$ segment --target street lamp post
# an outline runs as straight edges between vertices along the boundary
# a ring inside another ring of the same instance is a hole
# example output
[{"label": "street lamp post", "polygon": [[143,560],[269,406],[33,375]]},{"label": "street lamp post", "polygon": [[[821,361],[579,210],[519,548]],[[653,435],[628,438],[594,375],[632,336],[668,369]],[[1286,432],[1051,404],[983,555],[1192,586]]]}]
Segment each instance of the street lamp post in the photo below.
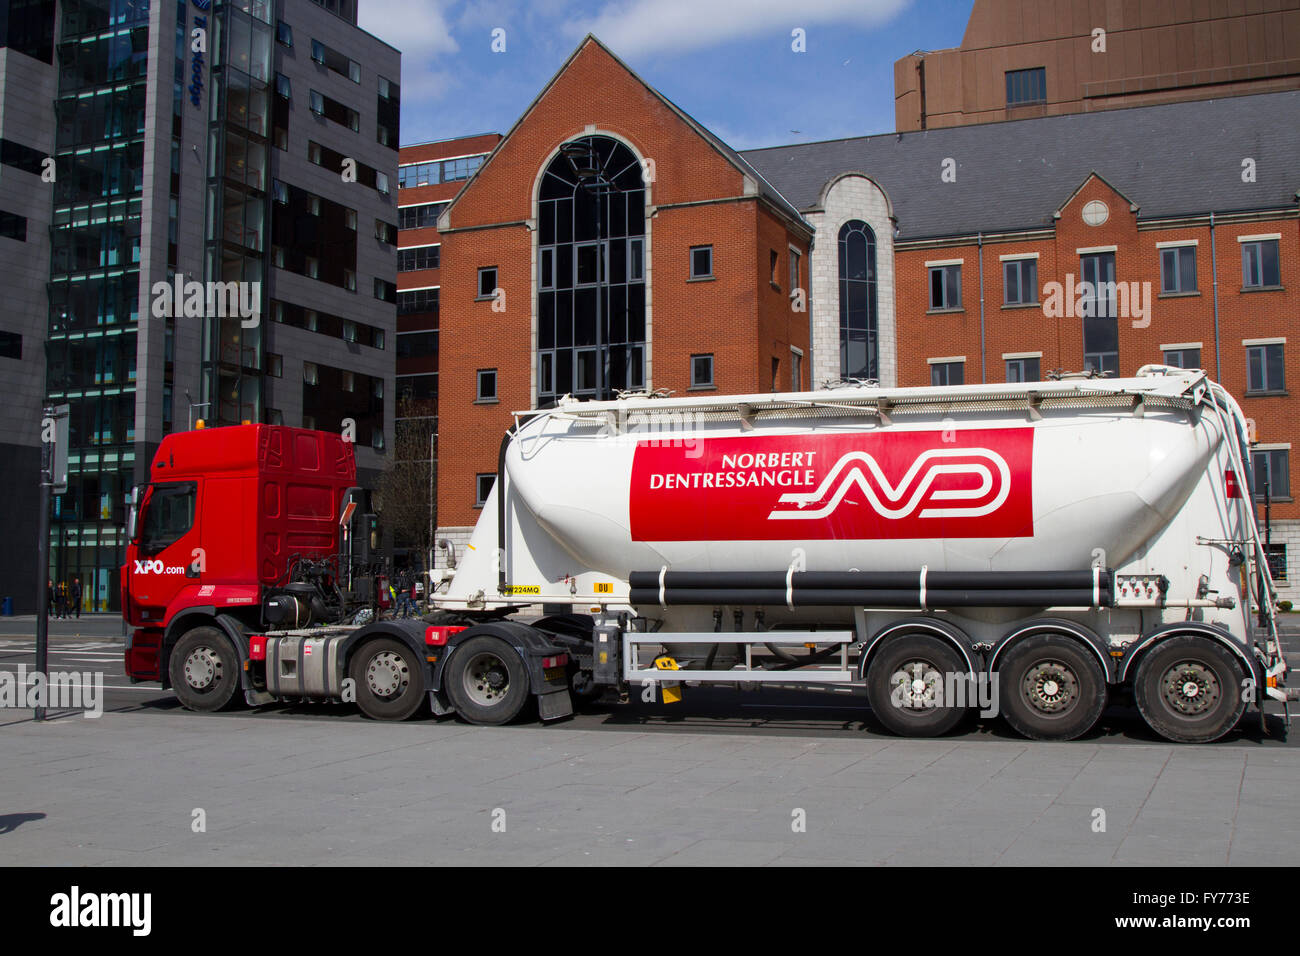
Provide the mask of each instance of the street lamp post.
[{"label": "street lamp post", "polygon": [[188,390],[184,392],[189,404],[189,413],[187,430],[193,430],[193,412],[195,408],[201,408],[210,407],[211,402],[194,403]]}]

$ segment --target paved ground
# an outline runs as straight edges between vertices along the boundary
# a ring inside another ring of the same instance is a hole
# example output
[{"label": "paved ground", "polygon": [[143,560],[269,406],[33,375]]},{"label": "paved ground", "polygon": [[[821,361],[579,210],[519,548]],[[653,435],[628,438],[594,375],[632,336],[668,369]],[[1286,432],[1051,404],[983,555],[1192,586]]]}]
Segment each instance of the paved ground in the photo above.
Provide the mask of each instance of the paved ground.
[{"label": "paved ground", "polygon": [[[612,707],[552,725],[482,728],[429,719],[398,725],[364,721],[352,708],[276,706],[226,715],[191,715],[155,685],[130,685],[121,675],[120,623],[115,617],[53,623],[51,668],[104,670],[108,711],[97,721],[66,713],[38,726],[24,710],[0,710],[0,862],[15,864],[469,863],[786,864],[1294,864],[1300,861],[1300,822],[1292,810],[1300,774],[1300,749],[1281,739],[1279,718],[1264,736],[1253,723],[1216,746],[1180,747],[1157,742],[1129,709],[1113,708],[1087,739],[1066,744],[1026,743],[995,721],[973,722],[956,735],[937,741],[899,740],[881,730],[857,698],[689,689],[685,705]],[[0,618],[0,670],[31,661],[31,625]],[[199,810],[207,830],[193,831]]]}]

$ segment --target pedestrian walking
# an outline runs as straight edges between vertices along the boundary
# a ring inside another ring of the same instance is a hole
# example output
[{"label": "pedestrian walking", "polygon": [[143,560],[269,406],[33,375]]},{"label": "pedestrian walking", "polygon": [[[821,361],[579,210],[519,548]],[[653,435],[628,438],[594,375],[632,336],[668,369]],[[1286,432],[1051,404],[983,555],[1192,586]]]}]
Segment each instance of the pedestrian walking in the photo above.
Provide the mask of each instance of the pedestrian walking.
[{"label": "pedestrian walking", "polygon": [[79,577],[74,577],[71,589],[71,595],[72,606],[75,611],[75,616],[79,621],[82,601],[82,587],[80,583]]},{"label": "pedestrian walking", "polygon": [[47,619],[56,613],[56,592],[52,579],[47,579],[46,612]]},{"label": "pedestrian walking", "polygon": [[59,619],[63,619],[67,617],[68,586],[66,581],[61,580],[56,587],[56,615]]}]

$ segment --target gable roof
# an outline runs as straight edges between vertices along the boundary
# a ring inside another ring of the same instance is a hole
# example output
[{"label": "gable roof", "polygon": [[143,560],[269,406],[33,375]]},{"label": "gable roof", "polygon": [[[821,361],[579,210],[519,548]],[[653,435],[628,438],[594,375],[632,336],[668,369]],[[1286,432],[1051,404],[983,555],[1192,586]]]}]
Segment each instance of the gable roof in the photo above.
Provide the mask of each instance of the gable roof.
[{"label": "gable roof", "polygon": [[538,93],[511,127],[500,139],[485,161],[451,200],[442,216],[447,216],[461,197],[469,190],[477,178],[565,72],[573,61],[589,43],[594,44],[622,68],[638,83],[689,126],[743,175],[756,182],[759,196],[811,233],[813,228],[802,215],[799,209],[782,195],[749,161],[647,82],[593,34],[588,33]]},{"label": "gable roof", "polygon": [[[824,184],[844,171],[862,170],[887,192],[898,221],[899,239],[936,238],[1052,227],[1054,214],[1094,171],[1139,208],[1139,219],[1295,207],[1300,186],[1300,90],[854,138],[744,151],[741,155],[801,211],[816,211]],[[956,183],[941,182],[941,164],[947,157],[956,160]],[[1242,182],[1242,161],[1256,160],[1256,183]]]}]

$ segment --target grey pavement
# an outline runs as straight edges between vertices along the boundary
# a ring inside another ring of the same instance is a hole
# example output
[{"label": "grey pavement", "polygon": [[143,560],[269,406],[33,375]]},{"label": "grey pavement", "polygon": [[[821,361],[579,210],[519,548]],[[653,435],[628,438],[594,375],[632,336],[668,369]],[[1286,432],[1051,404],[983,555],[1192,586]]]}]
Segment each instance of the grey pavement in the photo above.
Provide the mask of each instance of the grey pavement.
[{"label": "grey pavement", "polygon": [[[1292,865],[1300,862],[1300,821],[1293,809],[1300,772],[1300,746],[1285,738],[1276,712],[1263,734],[1253,719],[1221,743],[1198,748],[1165,744],[1148,732],[1131,708],[1112,707],[1086,739],[1065,744],[1026,743],[997,721],[973,721],[941,740],[902,740],[882,731],[858,696],[688,688],[683,705],[608,705],[553,724],[487,728],[428,718],[401,724],[371,723],[349,706],[276,705],[219,715],[189,714],[155,684],[131,685],[121,672],[120,620],[101,616],[51,624],[51,667],[104,673],[106,712],[97,720],[65,712],[38,726],[25,710],[0,709],[0,864],[426,864],[825,865],[829,864]],[[32,664],[32,622],[0,618],[0,671]],[[207,828],[195,832],[198,809]]]},{"label": "grey pavement", "polygon": [[0,863],[12,865],[305,864],[709,864],[1292,865],[1300,861],[1300,822],[1292,810],[1300,766],[1297,749],[1084,742],[1051,744],[979,739],[908,740],[862,736],[828,739],[772,734],[615,731],[528,725],[492,729],[434,720],[403,724],[190,714],[179,710],[138,710],[89,719],[71,713],[37,725],[22,711],[5,711],[0,729]]}]

